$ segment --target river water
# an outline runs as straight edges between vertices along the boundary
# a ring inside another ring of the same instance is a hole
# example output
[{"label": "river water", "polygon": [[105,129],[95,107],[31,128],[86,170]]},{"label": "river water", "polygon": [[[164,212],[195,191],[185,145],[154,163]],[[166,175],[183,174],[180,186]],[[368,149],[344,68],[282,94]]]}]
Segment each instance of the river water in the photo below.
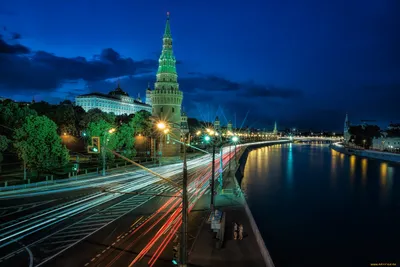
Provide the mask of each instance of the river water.
[{"label": "river water", "polygon": [[353,156],[349,157],[329,149],[328,145],[307,145],[285,144],[266,147],[254,150],[249,154],[241,184],[248,200],[248,203],[276,267],[297,266],[368,266],[372,263],[399,263],[400,259],[400,165],[392,164]]}]

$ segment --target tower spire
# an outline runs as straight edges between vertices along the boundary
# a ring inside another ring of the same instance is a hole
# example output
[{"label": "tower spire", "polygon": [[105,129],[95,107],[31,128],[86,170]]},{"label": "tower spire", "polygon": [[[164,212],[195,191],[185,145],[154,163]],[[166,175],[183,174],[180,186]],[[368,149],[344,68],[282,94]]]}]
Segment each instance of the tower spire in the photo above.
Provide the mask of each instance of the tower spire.
[{"label": "tower spire", "polygon": [[167,12],[167,17],[165,29],[164,36],[164,38],[170,38],[172,37],[170,27],[169,16],[170,18],[170,12]]}]

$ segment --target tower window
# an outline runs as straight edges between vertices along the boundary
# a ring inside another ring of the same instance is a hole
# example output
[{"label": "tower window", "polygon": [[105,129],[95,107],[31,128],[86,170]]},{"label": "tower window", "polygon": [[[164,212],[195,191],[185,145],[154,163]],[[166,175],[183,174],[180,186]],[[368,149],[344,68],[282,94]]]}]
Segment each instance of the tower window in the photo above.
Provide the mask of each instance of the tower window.
[{"label": "tower window", "polygon": [[172,112],[174,112],[174,108],[172,108]]},{"label": "tower window", "polygon": [[163,112],[163,107],[161,107],[160,110],[160,112]]}]

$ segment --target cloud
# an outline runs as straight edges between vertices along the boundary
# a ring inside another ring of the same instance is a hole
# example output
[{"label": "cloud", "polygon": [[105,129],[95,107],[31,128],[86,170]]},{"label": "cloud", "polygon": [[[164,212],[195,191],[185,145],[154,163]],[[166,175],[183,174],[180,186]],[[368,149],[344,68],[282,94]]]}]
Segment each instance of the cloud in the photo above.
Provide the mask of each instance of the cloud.
[{"label": "cloud", "polygon": [[26,54],[30,53],[30,49],[22,45],[18,44],[13,45],[11,44],[6,43],[2,38],[1,34],[0,36],[0,54]]},{"label": "cloud", "polygon": [[0,68],[3,72],[0,72],[0,85],[6,88],[15,89],[33,90],[37,89],[44,90],[49,90],[54,89],[62,85],[65,81],[82,79],[86,81],[96,81],[121,76],[148,73],[154,71],[158,64],[156,60],[147,60],[135,61],[130,58],[122,58],[119,53],[110,48],[105,49],[98,55],[94,56],[92,60],[88,60],[83,57],[68,58],[59,56],[43,51],[36,51],[31,53],[30,49],[20,44],[9,44],[0,38]]},{"label": "cloud", "polygon": [[280,98],[286,99],[287,98],[297,98],[302,96],[303,92],[299,90],[283,88],[278,88],[273,86],[265,87],[267,86],[253,85],[249,85],[249,87],[244,91],[240,93],[241,96],[248,97],[255,97],[255,98],[259,97]]}]

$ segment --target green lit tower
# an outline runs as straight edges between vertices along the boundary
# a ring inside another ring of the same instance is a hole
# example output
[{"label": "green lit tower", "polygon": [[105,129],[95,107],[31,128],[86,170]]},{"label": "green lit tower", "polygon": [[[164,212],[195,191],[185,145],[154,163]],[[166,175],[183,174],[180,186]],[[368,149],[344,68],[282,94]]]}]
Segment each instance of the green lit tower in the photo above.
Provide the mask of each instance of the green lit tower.
[{"label": "green lit tower", "polygon": [[168,136],[163,141],[163,156],[178,156],[180,152],[180,144],[172,139],[180,139],[181,109],[183,94],[179,89],[179,85],[177,81],[176,62],[172,47],[172,37],[170,28],[169,13],[168,11],[164,35],[163,36],[163,46],[159,61],[159,65],[156,77],[155,89],[153,90],[151,95],[152,109],[153,116],[165,121],[170,122],[171,129]]},{"label": "green lit tower", "polygon": [[276,120],[275,122],[273,132],[274,135],[277,135],[278,133],[277,124]]}]

